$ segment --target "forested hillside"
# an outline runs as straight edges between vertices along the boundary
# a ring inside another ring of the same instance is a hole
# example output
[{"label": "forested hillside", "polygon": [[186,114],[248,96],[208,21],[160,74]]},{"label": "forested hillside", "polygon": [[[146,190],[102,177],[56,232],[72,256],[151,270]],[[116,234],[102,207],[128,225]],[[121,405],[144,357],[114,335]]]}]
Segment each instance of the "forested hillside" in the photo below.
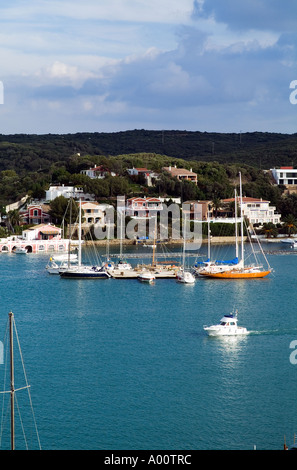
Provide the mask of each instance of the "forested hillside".
[{"label": "forested hillside", "polygon": [[253,132],[255,133],[230,134],[182,131],[157,131],[135,130],[131,131],[112,133],[83,133],[60,135],[28,135],[24,134],[10,135],[0,135],[0,170],[13,169],[18,172],[24,170],[34,171],[47,168],[54,162],[62,162],[74,153],[97,155],[114,156],[123,154],[148,153],[162,154],[171,157],[199,161],[217,161],[221,163],[243,163],[266,169],[276,166],[297,164],[297,134],[290,135],[286,134],[267,133]]},{"label": "forested hillside", "polygon": [[[181,196],[183,200],[192,199],[218,199],[232,196],[239,170],[243,173],[244,193],[248,196],[261,197],[269,200],[279,208],[282,203],[282,188],[271,185],[270,175],[258,170],[277,166],[297,164],[297,134],[291,135],[263,133],[226,134],[179,131],[154,131],[137,130],[117,133],[85,133],[61,135],[0,135],[0,206],[16,201],[27,193],[36,198],[43,198],[50,184],[72,184],[82,186],[85,191],[94,193],[98,200],[124,194],[128,196],[140,194],[164,194]],[[126,168],[143,167],[161,172],[161,177],[151,189],[145,186],[143,181],[129,178]],[[198,185],[173,179],[162,171],[162,167],[175,164],[179,167],[192,168],[198,175]],[[106,169],[116,173],[117,177],[108,177],[103,180],[92,180],[79,172],[95,165],[103,165]]]}]

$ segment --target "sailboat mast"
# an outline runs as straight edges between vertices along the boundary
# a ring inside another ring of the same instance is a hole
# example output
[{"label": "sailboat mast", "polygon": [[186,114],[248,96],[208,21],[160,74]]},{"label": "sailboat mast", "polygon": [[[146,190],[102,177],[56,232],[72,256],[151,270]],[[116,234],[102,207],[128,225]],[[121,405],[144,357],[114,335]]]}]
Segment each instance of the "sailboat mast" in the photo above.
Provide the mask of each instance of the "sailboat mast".
[{"label": "sailboat mast", "polygon": [[155,253],[156,239],[157,223],[157,214],[155,217],[155,226],[154,231],[153,248],[152,265],[153,268],[155,265]]},{"label": "sailboat mast", "polygon": [[241,258],[243,266],[244,266],[244,248],[243,231],[243,221],[242,198],[242,187],[241,172],[239,172],[240,182],[240,206],[241,224]]},{"label": "sailboat mast", "polygon": [[11,404],[11,450],[15,450],[15,436],[14,415],[14,396],[15,392],[14,385],[14,366],[13,345],[13,313],[9,311],[9,321],[10,343],[10,382],[11,388],[10,386]]},{"label": "sailboat mast", "polygon": [[184,219],[183,236],[183,268],[185,271],[185,257],[186,241],[186,213],[184,213]]},{"label": "sailboat mast", "polygon": [[70,207],[69,230],[68,239],[69,237],[68,246],[68,269],[70,266],[70,258],[71,240],[71,234],[72,226],[71,228],[72,212],[72,196],[70,199]]},{"label": "sailboat mast", "polygon": [[238,260],[238,233],[237,216],[237,192],[235,188],[235,234],[236,252],[236,257]]},{"label": "sailboat mast", "polygon": [[81,222],[81,198],[79,201],[79,242],[78,259],[78,266],[81,267],[81,229],[82,231]]},{"label": "sailboat mast", "polygon": [[208,260],[210,260],[210,243],[211,237],[210,239],[211,234],[210,227],[210,223],[209,216],[207,221],[208,227]]}]

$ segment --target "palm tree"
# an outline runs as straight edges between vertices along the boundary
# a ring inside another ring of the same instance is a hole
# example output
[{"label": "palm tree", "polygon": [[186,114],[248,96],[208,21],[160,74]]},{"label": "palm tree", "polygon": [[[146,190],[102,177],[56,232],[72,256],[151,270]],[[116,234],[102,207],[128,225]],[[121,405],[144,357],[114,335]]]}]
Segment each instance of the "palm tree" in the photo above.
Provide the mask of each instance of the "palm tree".
[{"label": "palm tree", "polygon": [[263,227],[260,231],[260,233],[265,234],[266,238],[277,237],[278,233],[278,230],[276,226],[271,222],[267,223],[265,223],[264,222]]},{"label": "palm tree", "polygon": [[212,207],[214,210],[215,218],[217,218],[218,209],[220,209],[221,205],[221,201],[218,197],[214,197],[212,201]]},{"label": "palm tree", "polygon": [[14,226],[19,226],[21,221],[21,218],[19,210],[15,209],[10,211],[9,210],[7,217],[7,221],[13,233],[15,232]]},{"label": "palm tree", "polygon": [[290,238],[291,234],[292,234],[297,232],[297,221],[295,217],[291,214],[289,214],[284,220],[284,225],[287,230],[288,235]]}]

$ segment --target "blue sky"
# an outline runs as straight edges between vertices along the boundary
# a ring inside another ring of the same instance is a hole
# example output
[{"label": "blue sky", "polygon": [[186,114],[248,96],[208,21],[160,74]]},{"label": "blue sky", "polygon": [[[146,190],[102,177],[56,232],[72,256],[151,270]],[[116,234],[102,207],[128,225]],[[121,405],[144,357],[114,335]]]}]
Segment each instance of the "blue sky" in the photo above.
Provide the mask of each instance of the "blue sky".
[{"label": "blue sky", "polygon": [[289,103],[290,82],[297,79],[297,0],[150,0],[11,0],[0,6],[0,78],[4,86],[4,103],[0,105],[0,134],[37,133],[112,132],[133,129],[179,129],[220,132],[240,132],[261,131],[290,133],[297,132],[297,107]]}]

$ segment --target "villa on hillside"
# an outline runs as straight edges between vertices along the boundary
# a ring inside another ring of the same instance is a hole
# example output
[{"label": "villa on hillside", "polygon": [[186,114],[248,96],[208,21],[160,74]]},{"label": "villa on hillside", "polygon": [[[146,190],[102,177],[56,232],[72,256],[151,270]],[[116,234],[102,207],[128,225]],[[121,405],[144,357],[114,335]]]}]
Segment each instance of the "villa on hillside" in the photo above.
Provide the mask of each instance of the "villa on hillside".
[{"label": "villa on hillside", "polygon": [[180,180],[187,180],[197,184],[197,174],[192,171],[192,169],[188,170],[183,168],[177,168],[176,165],[174,167],[168,166],[170,167],[163,167],[163,170],[167,171],[172,177],[176,177]]},{"label": "villa on hillside", "polygon": [[133,176],[137,177],[142,175],[144,177],[145,183],[148,187],[149,187],[153,186],[153,182],[159,178],[159,174],[153,171],[154,170],[149,170],[146,168],[134,168],[134,167],[131,169],[127,169],[127,172],[130,176],[134,177]]},{"label": "villa on hillside", "polygon": [[86,194],[84,193],[82,188],[78,188],[74,186],[64,186],[64,184],[61,185],[53,186],[51,186],[46,192],[46,199],[47,201],[51,201],[60,196],[63,196],[68,199],[71,198],[85,200],[94,200],[94,195],[90,194]]},{"label": "villa on hillside", "polygon": [[114,177],[117,174],[107,169],[103,166],[102,165],[98,166],[95,165],[95,167],[87,169],[88,170],[81,170],[80,173],[85,175],[92,179],[103,179],[107,176],[109,175]]},{"label": "villa on hillside", "polygon": [[49,212],[50,208],[49,204],[29,204],[25,210],[20,210],[21,223],[25,225],[38,224],[45,224],[50,222],[51,218],[48,212]]},{"label": "villa on hillside", "polygon": [[280,169],[273,168],[275,169],[270,169],[270,171],[277,185],[282,185],[286,186],[285,194],[286,193],[297,193],[297,169],[294,169],[293,166],[286,166],[282,167],[278,168]]}]

